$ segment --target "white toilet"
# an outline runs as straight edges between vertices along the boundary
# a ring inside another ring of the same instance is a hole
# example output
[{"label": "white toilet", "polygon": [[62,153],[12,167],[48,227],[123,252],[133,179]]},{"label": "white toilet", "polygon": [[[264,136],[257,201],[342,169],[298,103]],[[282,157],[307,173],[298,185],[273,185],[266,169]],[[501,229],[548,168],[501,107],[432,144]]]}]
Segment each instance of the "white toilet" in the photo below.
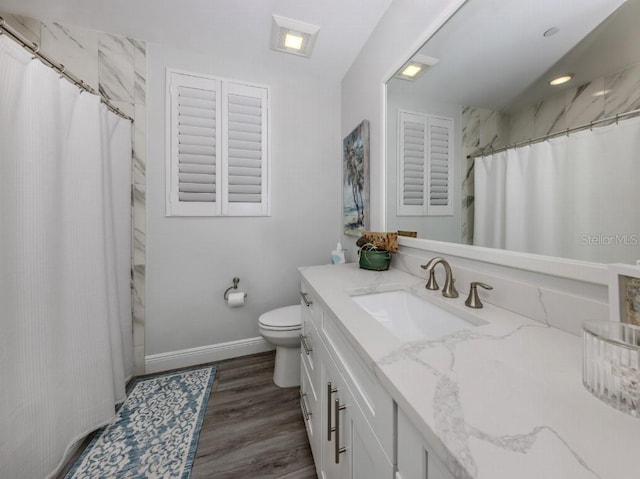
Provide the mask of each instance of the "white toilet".
[{"label": "white toilet", "polygon": [[259,332],[267,342],[276,346],[276,352],[274,372],[274,383],[281,388],[300,386],[300,351],[301,305],[295,305],[274,309],[259,316]]}]

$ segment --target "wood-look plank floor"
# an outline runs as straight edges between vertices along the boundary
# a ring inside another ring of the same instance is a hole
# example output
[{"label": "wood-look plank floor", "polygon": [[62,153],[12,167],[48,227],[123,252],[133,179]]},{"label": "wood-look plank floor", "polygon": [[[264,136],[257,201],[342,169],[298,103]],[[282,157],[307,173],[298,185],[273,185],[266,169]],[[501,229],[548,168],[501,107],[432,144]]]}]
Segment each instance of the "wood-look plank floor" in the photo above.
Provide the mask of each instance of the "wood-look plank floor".
[{"label": "wood-look plank floor", "polygon": [[298,388],[278,388],[273,382],[274,352],[269,352],[219,362],[215,379],[200,435],[198,447],[192,471],[192,479],[259,479],[316,479],[317,477],[300,409]]},{"label": "wood-look plank floor", "polygon": [[[299,404],[299,388],[279,388],[273,383],[274,351],[217,362],[216,374],[204,419],[191,475],[192,479],[317,479],[315,468]],[[62,479],[80,454],[79,450],[56,479]]]}]

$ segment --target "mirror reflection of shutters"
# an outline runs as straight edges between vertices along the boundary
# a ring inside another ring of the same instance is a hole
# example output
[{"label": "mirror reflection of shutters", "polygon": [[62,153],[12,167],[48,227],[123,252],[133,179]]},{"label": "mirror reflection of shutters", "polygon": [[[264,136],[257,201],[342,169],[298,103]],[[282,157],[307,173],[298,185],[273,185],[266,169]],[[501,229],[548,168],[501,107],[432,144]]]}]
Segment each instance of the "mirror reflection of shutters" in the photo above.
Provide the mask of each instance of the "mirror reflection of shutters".
[{"label": "mirror reflection of shutters", "polygon": [[398,216],[443,216],[453,214],[452,195],[453,161],[453,120],[420,113],[400,110],[398,120],[399,124],[398,133]]},{"label": "mirror reflection of shutters", "polygon": [[181,86],[177,88],[178,142],[178,197],[180,202],[216,202],[216,196],[216,91]]},{"label": "mirror reflection of shutters", "polygon": [[404,204],[409,205],[424,205],[425,181],[424,167],[425,159],[425,128],[424,124],[407,121],[404,125],[404,133],[403,137],[404,149],[404,161],[403,194]]},{"label": "mirror reflection of shutters", "polygon": [[428,121],[428,142],[429,146],[428,163],[428,196],[427,215],[449,215],[453,214],[451,199],[452,163],[452,146],[453,120],[429,116]]}]

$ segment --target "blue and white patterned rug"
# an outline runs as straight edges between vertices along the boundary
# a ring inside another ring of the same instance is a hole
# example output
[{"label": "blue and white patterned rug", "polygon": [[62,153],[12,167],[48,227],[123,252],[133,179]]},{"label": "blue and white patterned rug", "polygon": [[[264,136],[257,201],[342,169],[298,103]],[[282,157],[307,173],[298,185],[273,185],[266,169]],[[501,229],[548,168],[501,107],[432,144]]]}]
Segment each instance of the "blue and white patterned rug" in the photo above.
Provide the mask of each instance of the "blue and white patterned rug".
[{"label": "blue and white patterned rug", "polygon": [[126,399],[120,408],[113,422],[98,431],[93,439],[68,473],[64,479],[122,479],[127,478],[186,479],[190,477],[201,427],[216,370],[216,365],[133,380]]}]

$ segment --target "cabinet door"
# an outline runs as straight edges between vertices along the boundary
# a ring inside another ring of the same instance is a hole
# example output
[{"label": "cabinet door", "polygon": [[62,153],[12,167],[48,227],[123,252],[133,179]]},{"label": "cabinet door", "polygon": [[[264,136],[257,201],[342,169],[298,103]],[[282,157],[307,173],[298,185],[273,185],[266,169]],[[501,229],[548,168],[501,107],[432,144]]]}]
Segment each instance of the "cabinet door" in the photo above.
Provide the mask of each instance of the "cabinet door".
[{"label": "cabinet door", "polygon": [[413,426],[402,410],[398,409],[397,426],[397,464],[398,470],[396,475],[396,479],[454,479],[453,475],[447,470],[445,466],[439,458],[430,452],[429,448],[424,441],[421,435]]},{"label": "cabinet door", "polygon": [[[342,379],[334,363],[328,356],[327,352],[323,348],[320,364],[320,372],[322,383],[322,390],[320,394],[320,407],[322,419],[321,424],[322,462],[320,479],[342,479],[348,477],[345,472],[347,470],[346,463],[347,458],[341,457],[345,454],[338,454],[338,459],[336,462],[336,447],[342,447],[340,443],[336,443],[336,418],[335,414],[336,408],[335,400],[339,398],[340,395],[344,395],[346,388]],[[341,425],[338,435],[342,435],[341,443],[344,443],[344,427]]]},{"label": "cabinet door", "polygon": [[353,395],[347,386],[337,367],[331,358],[322,361],[321,368],[326,379],[326,388],[323,409],[326,413],[326,421],[322,428],[326,438],[323,442],[324,446],[323,477],[327,479],[393,479],[393,468],[375,434],[355,400]]}]

